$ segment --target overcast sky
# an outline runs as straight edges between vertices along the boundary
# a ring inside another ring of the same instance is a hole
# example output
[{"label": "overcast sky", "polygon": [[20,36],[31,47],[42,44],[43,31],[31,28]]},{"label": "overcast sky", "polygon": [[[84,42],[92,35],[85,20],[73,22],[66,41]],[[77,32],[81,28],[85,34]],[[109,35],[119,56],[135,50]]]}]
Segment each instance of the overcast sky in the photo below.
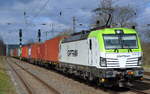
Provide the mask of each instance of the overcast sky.
[{"label": "overcast sky", "polygon": [[[18,44],[19,40],[18,31],[20,28],[23,29],[23,43],[25,43],[29,41],[29,40],[33,40],[36,41],[37,39],[37,30],[40,29],[42,30],[42,40],[44,41],[46,38],[46,33],[44,32],[48,31],[50,32],[52,31],[51,24],[53,24],[53,27],[54,33],[48,33],[48,38],[49,38],[57,34],[62,31],[66,28],[71,28],[72,26],[72,17],[75,16],[77,20],[77,24],[83,23],[82,24],[84,25],[82,26],[77,25],[77,30],[83,29],[87,29],[89,25],[92,18],[93,13],[91,12],[93,9],[98,7],[99,1],[100,0],[0,0],[0,35],[3,39],[6,44]],[[141,27],[147,25],[145,24],[149,24],[150,20],[149,15],[150,17],[150,0],[114,0],[116,1],[116,5],[123,6],[129,5],[137,8],[138,13],[136,20]],[[40,25],[42,24],[47,24],[45,25]],[[24,17],[24,13],[25,11],[25,15]],[[144,35],[145,34],[141,35],[144,36]],[[61,11],[61,16],[60,14]],[[147,40],[149,39],[144,39]]]}]

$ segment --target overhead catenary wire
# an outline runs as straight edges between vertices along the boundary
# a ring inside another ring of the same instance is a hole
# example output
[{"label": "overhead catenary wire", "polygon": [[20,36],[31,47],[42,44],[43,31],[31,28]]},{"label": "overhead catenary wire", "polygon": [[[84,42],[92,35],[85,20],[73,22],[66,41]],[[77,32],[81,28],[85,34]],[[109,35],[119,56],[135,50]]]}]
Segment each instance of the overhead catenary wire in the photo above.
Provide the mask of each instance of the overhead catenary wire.
[{"label": "overhead catenary wire", "polygon": [[33,17],[35,18],[39,16],[42,11],[43,10],[44,10],[47,5],[48,4],[50,0],[47,0],[39,10],[39,12]]},{"label": "overhead catenary wire", "polygon": [[[40,16],[40,15],[44,10],[45,12],[45,9],[48,5],[50,0],[44,0],[46,1],[42,0],[38,0],[41,2],[43,2],[42,5],[40,3],[41,7],[39,8],[35,7],[37,10],[33,16],[33,19],[31,20],[33,20],[39,16]],[[31,23],[28,19],[28,15],[29,15],[27,11],[26,12],[26,18],[25,16],[26,20],[26,25],[28,26],[25,26],[25,28],[26,30],[30,28],[31,28],[32,25],[34,25],[34,23]],[[135,7],[144,11],[148,6],[147,7],[147,2],[145,3],[140,4],[140,6],[135,6]],[[148,19],[148,15],[144,14],[146,15],[142,15],[138,13],[138,18],[137,18],[139,22],[140,19],[140,21],[144,19]],[[69,8],[65,7],[65,8],[61,8],[63,9],[59,8],[63,11],[62,12],[61,15],[63,15],[63,12],[67,11],[68,8],[68,10],[72,10],[76,8],[67,7]],[[76,15],[77,19],[84,18],[86,20],[84,16],[85,15],[81,16],[77,16]],[[29,10],[31,9],[31,11],[31,12],[35,10],[33,7],[32,9],[30,8],[28,8]],[[77,8],[80,9],[84,9],[82,10],[87,9],[87,10],[91,8]],[[64,9],[66,9],[66,10],[62,10]],[[38,6],[37,4],[36,6]],[[132,4],[131,5],[132,7]],[[59,16],[59,13],[58,14]]]},{"label": "overhead catenary wire", "polygon": [[[24,16],[23,14],[25,23],[26,27],[25,25],[24,30],[27,29],[25,30],[30,29],[28,28],[32,25],[35,26],[34,24],[27,21],[27,19],[28,17],[26,12],[24,10],[24,14],[23,12]],[[39,10],[33,18],[32,20],[33,20],[40,15],[40,14],[45,8],[49,2],[51,0],[47,0]],[[31,11],[32,12],[34,9],[31,10]],[[41,2],[42,0],[39,1]]]},{"label": "overhead catenary wire", "polygon": [[[32,20],[39,16],[44,9],[47,5],[49,1],[50,0],[47,0],[39,10],[35,16],[34,16]],[[67,8],[63,8],[60,10],[60,16],[64,14],[63,13],[64,11],[62,9],[70,9],[71,10],[76,8],[67,7],[69,8],[65,7]],[[88,8],[79,8],[82,9],[90,9]],[[138,21],[140,18],[140,16],[138,16]],[[139,6],[143,8],[145,6]],[[80,18],[80,16],[77,17]],[[40,1],[41,1],[42,0],[40,0]],[[144,4],[145,4],[145,3],[144,2]],[[59,15],[59,14],[58,13],[58,15]]]},{"label": "overhead catenary wire", "polygon": [[[51,0],[47,0],[41,7],[37,13],[32,17],[32,20],[36,19],[41,13],[45,8],[49,2]],[[28,17],[26,12],[24,11],[26,14],[25,16],[24,14],[25,23],[26,25],[31,26],[31,23],[28,23],[27,21],[27,17]],[[33,12],[34,9],[32,8],[31,12]],[[41,2],[43,0],[38,1]],[[34,24],[32,24],[32,25],[33,25]],[[27,27],[26,26],[26,28],[27,28]]]},{"label": "overhead catenary wire", "polygon": [[[36,6],[31,9],[32,8],[28,8],[28,10],[32,10],[29,12],[32,13],[32,12],[36,10],[34,9],[38,9],[37,6],[39,5],[36,5]],[[43,1],[41,0],[37,1],[40,3]]]},{"label": "overhead catenary wire", "polygon": [[[32,23],[28,23],[27,18],[28,17],[26,12],[24,8],[23,17],[24,15],[24,21],[26,26],[24,28],[25,32],[28,28],[29,30],[29,27],[31,24]],[[38,13],[37,12],[37,16],[36,14],[33,18],[36,18],[38,16],[40,16],[38,15],[42,12],[42,8],[43,10],[47,5],[49,1],[50,0],[47,0],[40,9]],[[43,0],[39,0],[41,1]],[[33,12],[33,9],[32,10]],[[33,19],[32,18],[32,20],[33,20]]]},{"label": "overhead catenary wire", "polygon": [[[44,4],[39,11],[33,18],[34,19],[39,16],[42,10],[44,10],[44,9],[47,5],[49,1],[50,0],[47,0]],[[62,9],[73,9],[75,8],[71,8],[69,7],[67,8],[67,7]],[[60,17],[61,16],[63,12],[61,9],[59,15],[60,13]],[[79,8],[82,9],[90,9],[88,8]],[[144,4],[145,4],[145,3],[144,2]]]}]

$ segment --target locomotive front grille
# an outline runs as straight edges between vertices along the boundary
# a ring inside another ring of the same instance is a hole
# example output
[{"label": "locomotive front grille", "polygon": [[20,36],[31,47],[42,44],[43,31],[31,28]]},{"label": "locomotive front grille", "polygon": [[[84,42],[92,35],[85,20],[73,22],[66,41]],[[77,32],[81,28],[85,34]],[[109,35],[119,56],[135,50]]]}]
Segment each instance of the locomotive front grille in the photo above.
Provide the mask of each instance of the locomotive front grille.
[{"label": "locomotive front grille", "polygon": [[126,65],[128,67],[133,66],[137,66],[138,62],[138,57],[134,57],[136,58],[127,58]]},{"label": "locomotive front grille", "polygon": [[107,67],[119,67],[119,63],[118,59],[112,58],[108,58],[106,59],[107,63]]}]

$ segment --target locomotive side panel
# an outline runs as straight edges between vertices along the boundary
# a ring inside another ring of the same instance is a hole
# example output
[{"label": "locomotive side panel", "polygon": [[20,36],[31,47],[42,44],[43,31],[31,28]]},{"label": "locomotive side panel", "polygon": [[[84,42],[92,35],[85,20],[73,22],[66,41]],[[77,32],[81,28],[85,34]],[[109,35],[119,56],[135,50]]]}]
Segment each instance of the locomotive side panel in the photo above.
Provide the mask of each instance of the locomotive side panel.
[{"label": "locomotive side panel", "polygon": [[73,64],[88,66],[89,64],[89,49],[88,40],[79,40],[81,41],[76,41],[72,42],[62,43],[60,49],[60,62],[68,63]]}]

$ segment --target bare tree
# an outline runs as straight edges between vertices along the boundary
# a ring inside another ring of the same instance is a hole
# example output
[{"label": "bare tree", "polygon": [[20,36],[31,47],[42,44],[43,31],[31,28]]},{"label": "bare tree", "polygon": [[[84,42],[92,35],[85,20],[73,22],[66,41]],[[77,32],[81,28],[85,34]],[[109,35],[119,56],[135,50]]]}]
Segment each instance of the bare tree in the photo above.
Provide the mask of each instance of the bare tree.
[{"label": "bare tree", "polygon": [[92,24],[93,23],[94,23],[98,21],[98,24],[94,26],[97,26],[95,27],[100,26],[104,26],[106,23],[108,19],[109,15],[111,15],[111,18],[109,24],[113,27],[128,27],[130,25],[136,25],[136,24],[133,20],[133,19],[136,15],[136,13],[135,9],[129,6],[118,6],[114,5],[115,3],[115,1],[111,0],[100,0],[100,2],[99,7],[93,10],[96,15],[94,15],[93,20]]},{"label": "bare tree", "polygon": [[93,20],[92,24],[93,22],[97,24],[95,25],[96,27],[100,25],[101,26],[106,24],[104,23],[106,23],[108,19],[108,15],[111,14],[111,16],[114,10],[113,6],[112,8],[113,1],[111,0],[101,0],[99,5],[98,8],[94,9],[93,11],[96,15],[93,16],[94,19],[91,20]]},{"label": "bare tree", "polygon": [[121,27],[128,27],[130,25],[136,25],[136,24],[133,20],[136,15],[135,9],[131,8],[133,7],[127,6],[123,6],[125,7],[116,7],[114,12],[113,13],[113,24],[114,24]]}]

